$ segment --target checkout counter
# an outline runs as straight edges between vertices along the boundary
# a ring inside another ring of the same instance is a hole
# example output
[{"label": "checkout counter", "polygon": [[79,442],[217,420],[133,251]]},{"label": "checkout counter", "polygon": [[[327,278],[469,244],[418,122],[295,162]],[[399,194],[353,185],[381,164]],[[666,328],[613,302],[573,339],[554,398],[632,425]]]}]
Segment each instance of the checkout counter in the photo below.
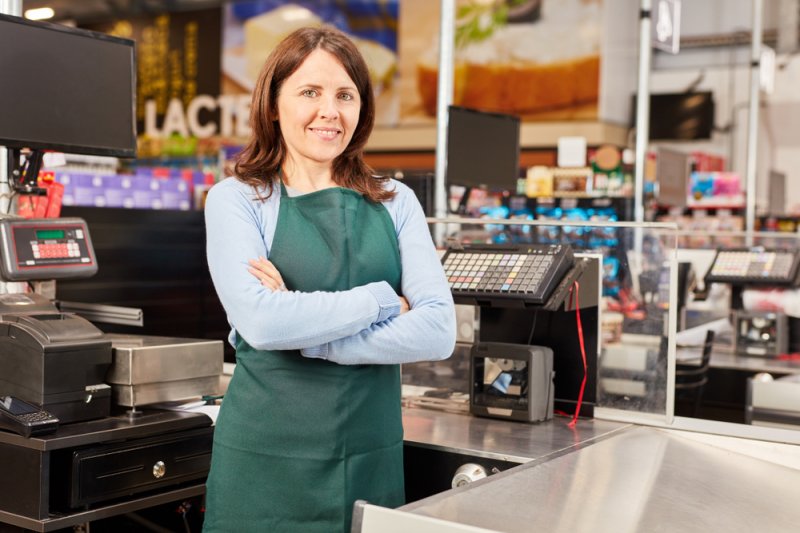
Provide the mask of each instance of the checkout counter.
[{"label": "checkout counter", "polygon": [[[211,418],[204,414],[151,408],[153,404],[218,394],[223,365],[222,341],[214,341],[130,335],[107,335],[79,314],[64,312],[53,302],[33,293],[0,295],[0,429],[0,528],[14,527],[37,531],[55,530],[202,494],[209,466],[213,431]],[[87,277],[98,270],[87,225],[80,219],[27,219],[9,218],[0,220],[0,247],[2,251],[2,277],[6,282]]]},{"label": "checkout counter", "polygon": [[[671,314],[665,311],[644,330],[598,342],[598,384],[594,418],[581,418],[573,428],[564,416],[533,424],[471,416],[464,406],[443,403],[437,393],[427,396],[411,387],[405,400],[404,419],[407,458],[407,479],[412,492],[419,487],[439,487],[397,509],[386,509],[359,502],[355,508],[353,532],[397,533],[407,531],[458,533],[552,531],[650,531],[655,530],[698,531],[794,531],[800,521],[800,511],[795,504],[800,494],[800,438],[788,432],[762,432],[746,425],[735,431],[729,424],[673,419],[668,404],[673,395],[665,388],[675,356],[674,336],[665,323]],[[444,377],[449,388],[456,376],[468,375],[468,349],[459,363],[457,352],[449,361],[451,370],[435,369],[423,363],[403,368],[404,381],[409,373],[409,385],[417,385],[424,376]],[[716,345],[712,359],[719,365],[736,365],[744,359],[756,370],[775,367],[792,372],[792,362],[720,353]],[[645,232],[644,242],[666,242],[664,254],[654,253],[643,261],[658,269],[667,264],[677,242]],[[604,377],[625,380],[610,391],[603,382]],[[473,479],[459,486],[458,472],[470,474]],[[464,331],[484,328],[482,319]],[[691,357],[703,349],[699,346],[682,355]],[[667,286],[665,303],[674,300]],[[480,308],[479,318],[493,317]],[[447,465],[439,473],[430,465]],[[471,312],[460,313],[468,320]],[[633,349],[623,351],[621,343]]]}]

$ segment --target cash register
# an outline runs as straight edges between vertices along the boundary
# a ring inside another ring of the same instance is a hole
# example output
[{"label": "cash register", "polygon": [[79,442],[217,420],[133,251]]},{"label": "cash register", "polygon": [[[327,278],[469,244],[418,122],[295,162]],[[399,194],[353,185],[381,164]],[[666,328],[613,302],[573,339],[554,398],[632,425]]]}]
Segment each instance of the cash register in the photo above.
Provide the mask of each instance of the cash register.
[{"label": "cash register", "polygon": [[[89,321],[75,314],[60,312],[53,302],[36,293],[0,294],[0,396],[15,398],[39,406],[65,423],[101,418],[110,415],[111,387],[103,382],[112,360],[111,341],[105,338],[102,332]],[[89,277],[97,271],[97,264],[88,229],[84,220],[75,218],[49,219],[4,218],[0,222],[0,274],[5,281],[21,281]]]},{"label": "cash register", "polygon": [[747,248],[718,249],[713,261],[705,277],[706,288],[711,283],[725,283],[731,286],[731,318],[734,332],[733,343],[735,352],[740,355],[769,357],[787,353],[792,345],[797,345],[797,338],[792,343],[790,321],[796,324],[796,320],[781,312],[770,310],[748,310],[744,308],[743,294],[745,289],[795,288],[800,286],[800,250],[789,248],[784,249],[754,246]]},{"label": "cash register", "polygon": [[[483,319],[489,317],[487,312],[500,307],[512,312],[501,317],[510,324],[518,320],[527,320],[528,313],[557,311],[561,306],[571,285],[583,272],[584,262],[574,258],[571,246],[564,244],[536,244],[490,245],[471,244],[467,245],[451,245],[442,258],[443,266],[455,303],[472,305],[483,311],[481,328],[488,326]],[[530,422],[539,422],[551,419],[554,411],[555,373],[554,350],[549,346],[531,344],[535,329],[530,326],[530,334],[524,333],[525,341],[519,342],[519,338],[510,338],[512,342],[482,339],[470,348],[470,411],[473,415]]]},{"label": "cash register", "polygon": [[[0,473],[0,531],[6,523],[42,532],[129,510],[201,494],[209,467],[213,432],[212,420],[204,413],[136,408],[148,401],[124,403],[115,399],[112,386],[118,380],[138,398],[145,397],[139,387],[156,387],[140,381],[135,371],[145,364],[157,375],[167,360],[184,363],[179,392],[194,391],[186,378],[199,372],[204,376],[215,373],[214,365],[195,363],[216,357],[222,367],[222,341],[215,356],[209,341],[199,341],[199,353],[189,340],[152,338],[131,349],[131,339],[106,334],[78,314],[60,311],[56,304],[36,293],[0,294]],[[86,222],[78,218],[46,219],[0,218],[0,273],[6,282],[84,277],[97,272],[97,261]],[[159,387],[157,391],[146,390],[146,400],[157,401],[174,398]],[[159,348],[160,360],[154,360],[151,347]],[[205,382],[204,391],[213,392],[217,389]],[[129,405],[135,409],[124,411],[118,405]],[[120,343],[119,354],[115,355],[114,343]],[[111,501],[116,511],[108,511]]]}]

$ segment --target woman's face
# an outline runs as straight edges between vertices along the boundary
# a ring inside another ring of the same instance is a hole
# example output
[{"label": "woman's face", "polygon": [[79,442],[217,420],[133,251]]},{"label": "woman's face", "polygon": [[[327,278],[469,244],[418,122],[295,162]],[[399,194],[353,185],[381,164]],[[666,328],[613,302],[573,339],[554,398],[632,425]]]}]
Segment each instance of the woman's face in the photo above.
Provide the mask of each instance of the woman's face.
[{"label": "woman's face", "polygon": [[316,49],[304,61],[297,70],[283,82],[277,100],[278,119],[290,160],[297,164],[331,164],[348,146],[358,123],[361,106],[361,99],[355,84],[335,56],[321,49]]}]

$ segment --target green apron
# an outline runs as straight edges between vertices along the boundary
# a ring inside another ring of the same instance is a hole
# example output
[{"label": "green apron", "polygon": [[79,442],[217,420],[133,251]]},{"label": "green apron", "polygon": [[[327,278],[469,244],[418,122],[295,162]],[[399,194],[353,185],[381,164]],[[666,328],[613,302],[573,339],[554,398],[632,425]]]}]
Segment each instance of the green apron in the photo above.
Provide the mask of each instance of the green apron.
[{"label": "green apron", "polygon": [[[253,349],[240,337],[237,348],[237,366],[221,408],[215,430],[211,470],[207,484],[207,509],[204,531],[257,532],[349,532],[353,502],[357,499],[392,508],[404,504],[403,453],[399,365],[338,365],[324,360],[303,358],[299,351],[266,351]],[[399,250],[394,226],[385,206],[367,201],[360,194],[345,188],[332,188],[289,198],[282,183],[279,216],[270,256],[290,291],[340,291],[384,279],[398,292],[401,274]]]}]

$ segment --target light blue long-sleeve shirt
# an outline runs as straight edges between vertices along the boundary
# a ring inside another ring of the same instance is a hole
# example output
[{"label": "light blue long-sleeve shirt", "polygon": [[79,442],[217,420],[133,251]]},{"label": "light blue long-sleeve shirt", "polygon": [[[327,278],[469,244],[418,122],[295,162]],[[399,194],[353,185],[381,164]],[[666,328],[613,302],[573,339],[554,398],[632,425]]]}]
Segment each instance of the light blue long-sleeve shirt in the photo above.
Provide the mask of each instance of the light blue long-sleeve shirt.
[{"label": "light blue long-sleeve shirt", "polygon": [[251,186],[229,177],[215,185],[209,192],[205,207],[208,264],[213,282],[232,329],[229,340],[233,345],[237,334],[254,348],[264,350],[300,350],[305,357],[323,358],[339,364],[391,364],[444,359],[451,355],[455,341],[455,315],[452,297],[420,205],[411,189],[397,181],[391,179],[387,186],[397,192],[394,198],[383,203],[393,221],[399,244],[402,272],[401,293],[408,300],[411,310],[401,315],[399,297],[387,282],[381,281],[338,292],[271,291],[248,271],[248,260],[269,255],[278,219],[281,191],[277,186],[268,199],[259,200]]}]

